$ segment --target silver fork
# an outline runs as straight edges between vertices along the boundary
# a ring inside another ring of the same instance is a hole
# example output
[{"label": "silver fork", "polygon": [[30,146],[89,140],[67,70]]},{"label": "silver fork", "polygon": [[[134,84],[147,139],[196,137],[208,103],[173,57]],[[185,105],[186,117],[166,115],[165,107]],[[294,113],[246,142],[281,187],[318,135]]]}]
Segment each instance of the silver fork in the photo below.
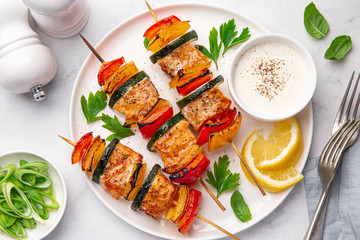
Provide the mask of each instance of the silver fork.
[{"label": "silver fork", "polygon": [[337,169],[339,165],[341,156],[345,149],[351,146],[357,139],[359,133],[360,123],[359,117],[357,114],[360,102],[360,93],[359,93],[354,107],[352,107],[359,82],[360,74],[359,75],[354,86],[349,101],[348,96],[354,77],[354,71],[348,85],[336,116],[332,131],[332,136],[331,138],[325,147],[320,157],[318,167],[318,171],[323,187],[323,191],[313,217],[306,234],[303,240],[322,240],[323,231],[327,206],[327,200],[329,191]]}]

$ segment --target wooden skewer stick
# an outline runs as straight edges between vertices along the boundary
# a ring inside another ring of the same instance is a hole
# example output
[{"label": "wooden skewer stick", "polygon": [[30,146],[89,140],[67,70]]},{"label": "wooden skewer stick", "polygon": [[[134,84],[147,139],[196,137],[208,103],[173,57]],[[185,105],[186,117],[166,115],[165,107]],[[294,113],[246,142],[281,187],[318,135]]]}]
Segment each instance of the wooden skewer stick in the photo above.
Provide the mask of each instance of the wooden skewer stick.
[{"label": "wooden skewer stick", "polygon": [[242,240],[221,227],[209,220],[202,216],[198,214],[197,215],[196,217],[209,224],[226,234],[232,238],[238,240]]},{"label": "wooden skewer stick", "polygon": [[[232,234],[226,230],[222,228],[216,224],[202,216],[198,214],[197,213],[197,218],[198,218],[207,223],[211,225],[219,230],[223,232],[234,239],[239,240],[240,240],[240,239]],[[73,146],[75,146],[76,143],[60,135],[57,135],[61,138],[68,143]],[[202,180],[198,180],[201,181],[202,183]]]},{"label": "wooden skewer stick", "polygon": [[82,38],[85,43],[89,48],[92,52],[103,65],[105,63],[105,61],[95,49],[81,34],[79,34],[81,38]]},{"label": "wooden skewer stick", "polygon": [[236,146],[232,141],[231,143],[230,143],[239,157],[242,164],[243,164],[250,175],[261,192],[264,197],[266,194],[259,182],[255,176],[246,162],[243,158],[239,151],[238,150]]},{"label": "wooden skewer stick", "polygon": [[215,202],[220,208],[223,211],[227,210],[226,209],[223,205],[214,194],[208,187],[204,181],[203,181],[201,177],[198,180],[198,181],[204,189],[205,189]]},{"label": "wooden skewer stick", "polygon": [[158,18],[151,7],[147,2],[146,0],[145,1],[145,2],[147,6],[155,21],[158,22]]}]

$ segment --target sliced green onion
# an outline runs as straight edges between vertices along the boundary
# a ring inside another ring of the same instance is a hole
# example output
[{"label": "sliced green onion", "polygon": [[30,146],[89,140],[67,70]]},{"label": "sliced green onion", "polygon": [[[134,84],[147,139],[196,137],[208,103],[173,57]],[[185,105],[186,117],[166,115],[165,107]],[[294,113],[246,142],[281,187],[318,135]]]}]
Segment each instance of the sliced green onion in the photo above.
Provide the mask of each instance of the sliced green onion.
[{"label": "sliced green onion", "polygon": [[0,226],[0,231],[6,233],[16,239],[23,239],[27,238],[27,234],[23,227],[22,227],[20,223],[20,227],[16,224],[17,222],[16,223],[12,225],[15,225],[15,227],[5,228],[1,223]]},{"label": "sliced green onion", "polygon": [[[45,221],[34,211],[32,206],[29,201],[24,192],[21,191],[21,189],[11,182],[7,182],[2,184],[4,185],[2,186],[5,199],[7,203],[14,213],[18,215],[20,217],[27,218],[27,219],[32,217],[37,221],[45,225]],[[20,196],[26,203],[26,207],[23,211],[19,211],[14,205],[11,198],[11,193],[12,189],[15,189]]]},{"label": "sliced green onion", "polygon": [[46,172],[49,168],[49,167],[46,163],[42,162],[30,162],[32,163],[27,163],[18,168],[19,169],[31,169],[39,172],[42,173]]},{"label": "sliced green onion", "polygon": [[[11,182],[6,182],[2,184],[2,188],[5,199],[7,203],[13,212],[19,216],[25,218],[30,218],[32,213],[31,210],[31,205],[25,194],[21,191],[21,189]],[[12,189],[15,189],[22,199],[27,203],[27,208],[26,206],[25,211],[19,211],[14,205],[13,201],[11,197],[11,193]]]},{"label": "sliced green onion", "polygon": [[14,217],[18,217],[17,215],[13,213],[13,212],[6,202],[6,201],[7,200],[3,199],[1,200],[0,201],[0,212],[1,212],[10,216]]},{"label": "sliced green onion", "polygon": [[19,221],[24,228],[34,229],[36,227],[36,223],[34,219],[33,218],[29,219],[19,218]]},{"label": "sliced green onion", "polygon": [[32,229],[36,227],[37,221],[45,225],[45,220],[49,218],[49,210],[58,209],[59,205],[55,198],[55,193],[53,188],[52,181],[48,173],[49,166],[43,162],[32,162],[30,163],[24,160],[20,160],[20,167],[16,169],[16,164],[10,164],[2,169],[0,166],[0,232],[3,232],[17,239],[23,239],[27,237],[25,229],[28,228]]},{"label": "sliced green onion", "polygon": [[9,227],[14,224],[17,219],[16,217],[13,217],[6,214],[0,213],[0,220],[1,224],[5,227]]},{"label": "sliced green onion", "polygon": [[6,174],[4,178],[2,178],[1,182],[0,180],[0,184],[1,184],[7,180],[13,173],[16,167],[16,165],[14,164],[10,164],[0,170],[0,174],[3,174],[1,173],[6,172]]},{"label": "sliced green onion", "polygon": [[[14,171],[14,177],[22,183],[28,186],[31,186],[37,188],[48,188],[52,184],[52,180],[47,176],[34,170],[28,169],[23,169],[19,168]],[[25,176],[33,175],[35,178],[34,184],[33,185],[29,182],[25,181],[27,180],[23,178],[25,174]],[[35,180],[38,178],[40,180]]]},{"label": "sliced green onion", "polygon": [[22,159],[19,161],[20,167],[28,163],[28,162]]}]

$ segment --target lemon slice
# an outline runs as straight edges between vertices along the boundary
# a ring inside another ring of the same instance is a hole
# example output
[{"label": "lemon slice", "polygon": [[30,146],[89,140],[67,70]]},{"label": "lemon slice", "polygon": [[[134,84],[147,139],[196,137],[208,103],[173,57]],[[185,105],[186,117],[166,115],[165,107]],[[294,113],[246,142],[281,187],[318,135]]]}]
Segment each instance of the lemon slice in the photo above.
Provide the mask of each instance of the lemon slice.
[{"label": "lemon slice", "polygon": [[288,168],[294,166],[299,159],[303,150],[303,141],[301,129],[295,118],[292,118],[274,123],[274,128],[266,138],[265,136],[255,129],[246,142],[246,148],[244,145],[243,151],[247,158],[252,158],[256,167],[261,170],[279,170]]},{"label": "lemon slice", "polygon": [[[246,161],[247,163],[260,184],[266,191],[271,192],[279,192],[284,190],[294,185],[300,181],[305,177],[300,173],[293,167],[284,170],[280,170],[276,171],[276,170],[271,171],[269,170],[258,170],[255,166],[253,162]],[[240,164],[247,179],[254,184],[255,184],[252,178],[243,165],[244,164]]]},{"label": "lemon slice", "polygon": [[[242,154],[245,160],[256,177],[265,190],[272,192],[278,192],[286,189],[303,179],[303,175],[300,173],[293,167],[300,157],[303,149],[303,143],[301,130],[295,118],[291,118],[286,120],[274,123],[274,128],[266,138],[256,129],[247,139],[243,147]],[[244,166],[241,165],[246,177],[247,177],[250,182],[254,183],[251,177]]]}]

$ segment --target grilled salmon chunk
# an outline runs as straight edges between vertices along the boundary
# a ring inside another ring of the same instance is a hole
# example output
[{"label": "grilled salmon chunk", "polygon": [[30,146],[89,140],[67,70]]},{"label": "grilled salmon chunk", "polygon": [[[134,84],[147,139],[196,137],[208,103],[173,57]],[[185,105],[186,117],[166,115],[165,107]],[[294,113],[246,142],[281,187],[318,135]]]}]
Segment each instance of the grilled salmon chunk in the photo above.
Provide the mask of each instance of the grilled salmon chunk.
[{"label": "grilled salmon chunk", "polygon": [[100,179],[100,184],[106,192],[108,192],[113,198],[118,199],[122,197],[127,198],[130,192],[133,188],[133,181],[138,179],[133,179],[133,175],[137,169],[138,164],[142,163],[143,156],[130,148],[118,143],[110,156],[106,166],[103,174]]},{"label": "grilled salmon chunk", "polygon": [[192,101],[181,110],[181,112],[185,119],[188,121],[195,131],[199,131],[200,128],[205,121],[211,117],[224,111],[229,108],[231,104],[231,100],[224,96],[224,95],[217,87],[213,87],[203,93],[198,97]]},{"label": "grilled salmon chunk", "polygon": [[175,195],[178,190],[178,186],[172,183],[159,171],[155,177],[153,181],[140,206],[139,210],[144,212],[149,215],[155,219],[159,219],[165,212],[170,206]]},{"label": "grilled salmon chunk", "polygon": [[126,123],[129,124],[135,123],[143,119],[146,114],[156,103],[158,99],[159,95],[158,91],[153,84],[149,79],[144,79],[132,88],[123,96],[116,102],[113,108],[114,109],[126,115]]},{"label": "grilled salmon chunk", "polygon": [[171,78],[173,78],[177,74],[179,70],[184,70],[191,67],[195,67],[195,65],[200,64],[204,64],[204,62],[209,62],[206,56],[204,55],[188,43],[187,43],[178,48],[174,51],[162,59],[158,61],[158,63],[163,71]]},{"label": "grilled salmon chunk", "polygon": [[186,120],[182,120],[176,124],[172,127],[152,145],[158,153],[162,159],[164,163],[164,167],[163,171],[167,173],[177,172],[183,168],[195,158],[199,154],[203,152],[203,148],[196,144],[196,138],[189,128],[189,124]]}]

